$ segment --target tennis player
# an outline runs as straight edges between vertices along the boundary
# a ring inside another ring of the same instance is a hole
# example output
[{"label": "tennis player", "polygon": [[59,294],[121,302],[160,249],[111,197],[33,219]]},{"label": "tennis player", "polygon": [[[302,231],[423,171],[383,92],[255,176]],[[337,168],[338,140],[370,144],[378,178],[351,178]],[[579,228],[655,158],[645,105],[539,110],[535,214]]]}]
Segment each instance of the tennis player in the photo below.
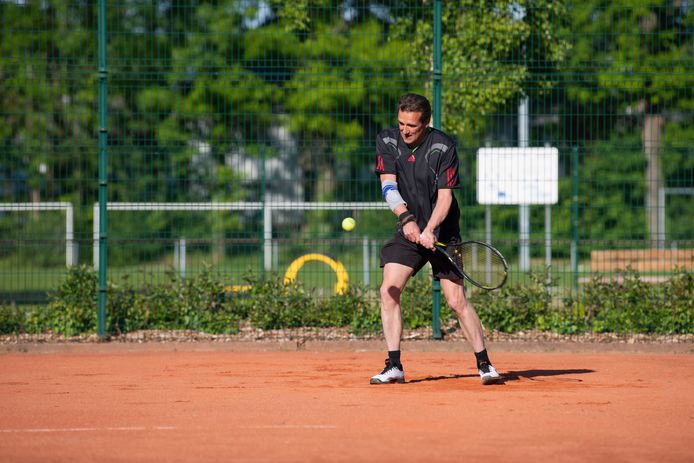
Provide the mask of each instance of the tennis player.
[{"label": "tennis player", "polygon": [[433,275],[441,280],[441,288],[450,308],[456,313],[465,336],[474,349],[478,371],[484,385],[499,382],[500,376],[492,365],[485,346],[483,330],[478,316],[466,297],[462,280],[445,256],[435,250],[436,240],[446,244],[460,241],[459,217],[460,212],[453,190],[459,188],[459,164],[454,141],[442,131],[429,127],[432,106],[424,96],[410,93],[402,96],[398,104],[398,127],[385,130],[376,139],[377,161],[375,172],[380,178],[383,197],[398,219],[395,234],[381,249],[381,266],[383,270],[383,282],[380,289],[381,317],[388,353],[383,371],[371,378],[370,384],[404,383],[405,379],[400,347],[402,331],[401,294],[408,280],[418,272],[427,262],[431,264]]}]

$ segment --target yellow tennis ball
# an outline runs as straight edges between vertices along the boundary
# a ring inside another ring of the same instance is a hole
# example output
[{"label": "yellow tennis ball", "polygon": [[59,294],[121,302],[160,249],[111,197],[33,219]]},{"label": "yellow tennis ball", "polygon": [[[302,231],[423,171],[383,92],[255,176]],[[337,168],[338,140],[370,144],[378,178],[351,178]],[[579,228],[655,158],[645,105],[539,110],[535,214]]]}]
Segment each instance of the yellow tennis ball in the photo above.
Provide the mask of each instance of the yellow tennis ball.
[{"label": "yellow tennis ball", "polygon": [[342,225],[343,230],[347,231],[351,231],[355,228],[356,224],[356,223],[355,219],[351,217],[348,217],[344,219],[343,218]]}]

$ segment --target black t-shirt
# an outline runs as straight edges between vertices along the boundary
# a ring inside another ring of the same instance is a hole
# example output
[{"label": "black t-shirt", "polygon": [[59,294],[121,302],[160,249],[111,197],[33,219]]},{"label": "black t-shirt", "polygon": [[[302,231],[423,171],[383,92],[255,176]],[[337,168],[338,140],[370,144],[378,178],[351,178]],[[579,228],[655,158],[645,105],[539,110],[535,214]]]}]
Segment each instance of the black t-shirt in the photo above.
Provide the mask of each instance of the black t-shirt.
[{"label": "black t-shirt", "polygon": [[[404,143],[397,128],[391,128],[380,133],[376,139],[377,161],[375,174],[396,174],[398,189],[408,208],[417,218],[417,223],[420,229],[424,229],[430,218],[437,201],[439,189],[456,189],[460,187],[459,178],[459,164],[455,144],[452,139],[440,130],[429,128],[424,140],[413,151]],[[460,211],[454,194],[448,214],[435,233],[440,241],[446,242],[459,237],[459,223]]]}]

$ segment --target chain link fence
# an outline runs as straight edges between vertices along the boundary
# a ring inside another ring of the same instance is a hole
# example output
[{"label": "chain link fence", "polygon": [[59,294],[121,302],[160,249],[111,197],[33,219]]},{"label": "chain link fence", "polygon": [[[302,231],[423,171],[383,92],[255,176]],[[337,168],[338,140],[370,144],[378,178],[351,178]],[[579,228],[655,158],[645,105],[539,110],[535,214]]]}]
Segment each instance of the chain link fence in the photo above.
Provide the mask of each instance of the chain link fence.
[{"label": "chain link fence", "polygon": [[[586,319],[593,307],[613,304],[594,297],[597,283],[616,295],[637,280],[636,291],[659,294],[659,308],[680,314],[662,330],[680,332],[692,319],[691,276],[694,265],[694,11],[690,2],[512,1],[371,1],[365,0],[282,2],[269,0],[147,2],[134,0],[110,2],[0,0],[0,299],[6,319],[33,312],[34,321],[6,321],[5,332],[62,330],[79,298],[88,298],[87,331],[99,304],[122,304],[121,313],[108,308],[108,333],[144,327],[131,319],[166,310],[154,301],[159,293],[210,286],[210,294],[225,294],[219,301],[196,301],[208,316],[183,306],[182,328],[200,329],[217,302],[226,308],[216,322],[223,330],[252,316],[252,300],[282,293],[268,281],[295,281],[315,300],[327,301],[335,315],[346,308],[338,299],[340,285],[364,292],[373,303],[380,283],[379,248],[392,232],[396,221],[380,197],[380,186],[374,173],[376,133],[396,124],[396,102],[403,92],[420,92],[433,100],[435,124],[457,139],[462,183],[459,195],[463,237],[491,242],[505,254],[511,266],[506,305],[523,304],[522,288],[541,285],[539,300],[554,312],[570,308],[576,320]],[[479,150],[510,149],[526,173],[518,200],[506,195],[502,181],[516,178],[513,170],[480,171]],[[412,304],[430,312],[432,301],[427,271],[418,276]],[[533,164],[535,153],[550,148],[556,162]],[[279,323],[294,328],[321,314],[305,315]],[[356,218],[357,228],[347,233],[339,224],[347,216]],[[498,302],[481,298],[477,310],[492,312]],[[537,196],[535,177],[557,197]],[[368,317],[353,306],[352,329]],[[135,317],[128,304],[145,307]],[[304,307],[286,294],[285,304]],[[690,282],[678,294],[680,278]],[[624,330],[643,329],[623,322]],[[153,327],[177,328],[161,321]]]}]

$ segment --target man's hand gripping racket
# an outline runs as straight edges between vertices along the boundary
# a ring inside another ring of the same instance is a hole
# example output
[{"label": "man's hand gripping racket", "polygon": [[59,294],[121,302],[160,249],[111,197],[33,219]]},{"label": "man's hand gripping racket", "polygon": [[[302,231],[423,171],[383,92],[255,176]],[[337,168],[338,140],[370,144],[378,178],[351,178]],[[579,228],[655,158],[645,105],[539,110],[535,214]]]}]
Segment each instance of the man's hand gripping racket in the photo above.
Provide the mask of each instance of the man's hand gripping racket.
[{"label": "man's hand gripping racket", "polygon": [[508,266],[504,257],[498,250],[488,244],[477,241],[467,241],[448,245],[439,242],[435,243],[436,250],[444,254],[449,260],[459,274],[474,285],[486,290],[498,289],[505,284],[508,274]]}]

